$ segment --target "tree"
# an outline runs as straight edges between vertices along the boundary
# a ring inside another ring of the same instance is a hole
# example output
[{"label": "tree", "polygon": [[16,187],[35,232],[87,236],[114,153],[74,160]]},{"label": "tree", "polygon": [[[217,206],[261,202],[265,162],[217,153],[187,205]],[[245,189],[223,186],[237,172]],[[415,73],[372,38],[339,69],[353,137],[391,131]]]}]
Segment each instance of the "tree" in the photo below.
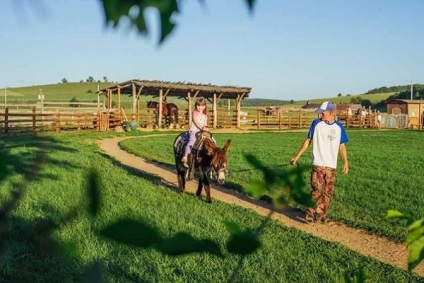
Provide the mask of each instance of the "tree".
[{"label": "tree", "polygon": [[62,81],[62,83],[67,83],[68,82],[66,78],[63,78]]},{"label": "tree", "polygon": [[[156,9],[160,18],[159,25],[160,35],[159,44],[163,43],[167,36],[171,34],[175,28],[176,24],[173,20],[180,10],[180,6],[182,6],[184,1],[172,0],[122,0],[118,1],[114,0],[100,0],[102,3],[105,16],[105,22],[116,28],[119,24],[121,18],[129,19],[130,24],[137,30],[140,35],[145,36],[149,36],[149,31],[146,24],[144,16],[147,9]],[[253,12],[254,4],[257,0],[243,0],[247,5],[250,11]],[[199,0],[202,4],[205,0]]]},{"label": "tree", "polygon": [[337,96],[340,97],[343,95],[340,93],[339,92]]},{"label": "tree", "polygon": [[104,76],[103,79],[105,83],[108,83],[108,79],[107,76]]},{"label": "tree", "polygon": [[89,76],[86,81],[86,82],[91,83],[95,82],[94,81],[94,78],[91,76]]}]

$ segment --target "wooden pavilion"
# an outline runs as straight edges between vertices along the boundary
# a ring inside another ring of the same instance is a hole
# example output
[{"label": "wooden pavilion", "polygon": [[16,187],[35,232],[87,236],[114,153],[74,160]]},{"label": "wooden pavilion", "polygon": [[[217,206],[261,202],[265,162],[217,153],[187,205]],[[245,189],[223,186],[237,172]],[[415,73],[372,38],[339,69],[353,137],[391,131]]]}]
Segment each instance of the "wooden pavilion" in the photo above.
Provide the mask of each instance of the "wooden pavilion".
[{"label": "wooden pavilion", "polygon": [[[220,86],[208,84],[199,84],[180,82],[175,82],[153,81],[134,79],[100,90],[99,95],[106,95],[106,108],[111,109],[114,94],[117,98],[116,105],[119,110],[121,107],[121,95],[127,95],[132,96],[132,107],[133,113],[137,113],[137,118],[140,111],[140,96],[145,95],[153,96],[158,98],[159,107],[158,124],[161,125],[162,113],[162,103],[166,101],[167,97],[175,97],[185,99],[188,103],[188,110],[190,114],[192,111],[194,100],[198,97],[202,96],[212,104],[213,120],[213,128],[217,128],[217,102],[221,99],[230,99],[236,101],[237,123],[237,128],[240,128],[240,121],[241,101],[249,96],[251,88],[246,87],[224,86]],[[191,115],[189,115],[189,125],[191,122]]]}]

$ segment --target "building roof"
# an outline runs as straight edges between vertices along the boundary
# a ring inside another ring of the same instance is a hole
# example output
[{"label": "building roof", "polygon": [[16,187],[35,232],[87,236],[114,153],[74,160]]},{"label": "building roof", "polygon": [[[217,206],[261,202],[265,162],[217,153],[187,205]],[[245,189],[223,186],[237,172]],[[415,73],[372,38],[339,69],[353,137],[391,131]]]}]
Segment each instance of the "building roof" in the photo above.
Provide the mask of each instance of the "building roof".
[{"label": "building roof", "polygon": [[133,86],[135,86],[139,89],[141,88],[140,94],[158,96],[159,91],[162,90],[169,96],[184,98],[187,97],[188,93],[194,94],[198,92],[198,95],[211,99],[215,94],[221,98],[231,99],[235,99],[241,96],[241,98],[245,98],[249,96],[251,89],[250,87],[220,86],[209,84],[200,84],[181,82],[176,82],[154,81],[134,79],[100,90],[99,91],[99,95],[106,95],[109,89],[114,94],[116,94],[119,88],[121,94],[133,95]]},{"label": "building roof", "polygon": [[386,102],[388,104],[395,103],[412,104],[424,104],[424,100],[416,100],[400,99],[393,99]]}]

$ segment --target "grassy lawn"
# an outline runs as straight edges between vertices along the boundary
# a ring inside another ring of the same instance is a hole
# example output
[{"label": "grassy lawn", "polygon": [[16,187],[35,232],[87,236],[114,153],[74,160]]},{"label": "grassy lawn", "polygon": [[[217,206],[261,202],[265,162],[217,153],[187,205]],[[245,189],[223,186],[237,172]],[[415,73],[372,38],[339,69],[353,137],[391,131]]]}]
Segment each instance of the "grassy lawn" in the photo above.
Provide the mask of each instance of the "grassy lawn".
[{"label": "grassy lawn", "polygon": [[[351,251],[340,245],[322,240],[272,221],[268,222],[260,238],[261,245],[254,253],[242,256],[228,250],[231,235],[224,222],[230,220],[236,222],[243,231],[254,231],[267,219],[249,210],[216,201],[210,205],[189,194],[179,195],[171,188],[160,185],[158,179],[122,166],[101,152],[96,140],[114,137],[116,133],[87,133],[5,138],[0,141],[0,206],[2,210],[0,221],[0,282],[74,282],[84,280],[91,282],[102,277],[108,282],[225,282],[232,277],[238,282],[343,282],[345,275],[353,279],[362,267],[369,282],[421,282],[422,278]],[[232,169],[246,167],[242,154],[253,149],[263,161],[272,164],[285,163],[295,151],[303,135],[291,133],[277,134],[264,133],[259,135],[231,135],[234,140],[230,158]],[[170,153],[174,136],[132,140],[135,144],[126,144],[135,150],[148,152],[150,157],[171,165],[169,154],[159,154],[167,149]],[[359,186],[349,186],[360,166],[351,155],[352,175],[340,178],[333,216],[343,215],[338,206],[344,202],[356,207],[342,193],[348,194]],[[184,244],[181,237],[199,245],[195,252],[175,256],[171,251]],[[351,133],[351,152],[355,152],[355,144],[363,143],[365,132]],[[264,138],[272,138],[274,144],[267,155],[259,154]],[[230,183],[241,186],[247,180],[246,176],[235,175]],[[230,135],[218,135],[219,145]],[[384,175],[386,167],[382,168],[377,171]],[[99,189],[94,198],[92,188]],[[290,148],[289,143],[296,143],[296,148]],[[381,192],[385,188],[372,188]],[[401,210],[411,209],[404,205]],[[390,208],[395,208],[389,200]],[[407,194],[403,201],[409,200]]]},{"label": "grassy lawn", "polygon": [[[337,177],[335,197],[330,213],[331,217],[350,226],[366,229],[374,234],[386,236],[397,241],[404,241],[406,233],[403,222],[387,221],[383,219],[388,209],[395,209],[412,215],[416,218],[422,218],[424,199],[422,188],[424,177],[421,172],[424,161],[424,156],[420,154],[422,141],[424,133],[419,131],[392,131],[358,130],[348,129],[349,142],[347,145],[350,164],[350,171],[348,175],[342,175],[339,168]],[[287,164],[297,151],[306,136],[306,133],[286,132],[271,133],[263,132],[246,134],[215,134],[219,146],[223,145],[226,139],[232,138],[232,145],[229,151],[229,171],[252,168],[243,156],[252,153],[261,161],[270,167]],[[122,147],[135,154],[158,161],[173,167],[172,143],[175,136],[154,137],[147,139],[131,139],[121,142]],[[225,186],[241,191],[253,180],[262,178],[261,173],[257,171],[249,171],[231,174]],[[300,164],[309,164],[311,148],[299,160]],[[307,184],[305,190],[309,190],[309,172],[306,172],[304,177]]]}]

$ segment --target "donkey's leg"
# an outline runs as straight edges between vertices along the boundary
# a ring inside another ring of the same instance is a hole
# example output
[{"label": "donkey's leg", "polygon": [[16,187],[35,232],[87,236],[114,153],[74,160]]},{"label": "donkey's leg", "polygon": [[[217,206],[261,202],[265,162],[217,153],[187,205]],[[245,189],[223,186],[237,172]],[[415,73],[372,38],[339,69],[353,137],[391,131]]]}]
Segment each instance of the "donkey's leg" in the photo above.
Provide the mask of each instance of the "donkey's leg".
[{"label": "donkey's leg", "polygon": [[177,170],[178,187],[178,192],[182,194],[185,188],[185,171],[184,171],[179,168]]},{"label": "donkey's leg", "polygon": [[196,196],[201,197],[201,195],[203,187],[204,177],[205,175],[203,171],[203,168],[200,167],[198,171],[199,176],[198,187],[196,192]]},{"label": "donkey's leg", "polygon": [[211,197],[210,190],[211,192],[209,180],[206,175],[205,173],[204,180],[203,179],[204,183],[204,187],[206,195],[206,200],[209,204],[210,203],[212,202]]}]

